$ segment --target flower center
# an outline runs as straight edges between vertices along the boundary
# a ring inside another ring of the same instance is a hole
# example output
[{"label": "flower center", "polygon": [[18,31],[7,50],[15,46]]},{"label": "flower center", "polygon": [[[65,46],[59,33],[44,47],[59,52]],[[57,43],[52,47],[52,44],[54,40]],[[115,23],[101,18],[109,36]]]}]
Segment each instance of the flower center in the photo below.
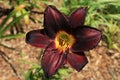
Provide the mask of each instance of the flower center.
[{"label": "flower center", "polygon": [[64,31],[59,31],[56,36],[55,40],[56,48],[61,51],[64,51],[72,46],[75,41],[74,37],[66,32]]}]

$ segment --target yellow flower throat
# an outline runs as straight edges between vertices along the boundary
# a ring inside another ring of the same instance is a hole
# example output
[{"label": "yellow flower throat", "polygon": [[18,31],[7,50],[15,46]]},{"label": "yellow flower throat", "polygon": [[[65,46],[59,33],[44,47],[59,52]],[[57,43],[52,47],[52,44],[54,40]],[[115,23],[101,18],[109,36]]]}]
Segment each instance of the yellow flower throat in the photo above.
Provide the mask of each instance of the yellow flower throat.
[{"label": "yellow flower throat", "polygon": [[66,32],[64,31],[59,31],[56,36],[55,40],[56,48],[61,51],[64,51],[72,46],[75,41],[74,37]]}]

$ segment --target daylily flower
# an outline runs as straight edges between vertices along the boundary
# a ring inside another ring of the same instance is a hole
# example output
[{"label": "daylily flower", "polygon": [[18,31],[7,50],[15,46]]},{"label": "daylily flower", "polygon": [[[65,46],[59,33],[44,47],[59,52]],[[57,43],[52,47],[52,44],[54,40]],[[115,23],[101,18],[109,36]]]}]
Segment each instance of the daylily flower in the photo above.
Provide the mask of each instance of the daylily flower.
[{"label": "daylily flower", "polygon": [[84,52],[93,48],[98,44],[101,38],[101,31],[97,30],[97,29],[82,25],[84,24],[87,8],[81,7],[76,10],[68,17],[59,11],[53,6],[48,6],[45,11],[44,14],[44,29],[36,30],[31,31],[27,33],[26,38],[26,42],[31,45],[40,48],[45,48],[44,55],[43,53],[41,64],[46,77],[49,77],[55,74],[58,70],[61,67],[65,64],[68,63],[72,66],[71,67],[79,71],[88,63],[88,61],[84,53]]}]

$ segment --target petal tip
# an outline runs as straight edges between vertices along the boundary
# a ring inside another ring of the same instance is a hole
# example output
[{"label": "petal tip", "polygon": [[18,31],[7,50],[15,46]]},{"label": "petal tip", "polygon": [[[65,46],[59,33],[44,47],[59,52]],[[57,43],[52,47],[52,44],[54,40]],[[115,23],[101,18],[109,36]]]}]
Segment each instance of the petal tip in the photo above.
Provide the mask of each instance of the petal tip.
[{"label": "petal tip", "polygon": [[85,66],[88,62],[88,61],[87,59],[84,63],[84,65],[83,63],[81,67],[81,64],[78,70],[79,73],[83,68],[84,66],[85,68]]},{"label": "petal tip", "polygon": [[56,9],[56,7],[51,5],[49,5],[48,7],[47,5],[45,12],[50,10],[50,11],[54,9]]},{"label": "petal tip", "polygon": [[87,10],[87,7],[80,7],[72,13],[69,17],[70,22],[72,26],[72,28],[76,28],[76,27],[84,25],[85,19],[87,12],[88,8]]},{"label": "petal tip", "polygon": [[78,10],[82,10],[87,11],[88,9],[88,7],[81,7],[79,8],[78,9]]},{"label": "petal tip", "polygon": [[68,54],[68,58],[67,59],[72,68],[73,68],[79,72],[79,71],[83,69],[84,66],[88,63],[88,59],[87,58],[83,52],[78,53],[80,52],[76,53],[72,53]]},{"label": "petal tip", "polygon": [[26,35],[25,42],[28,43],[29,43],[30,39],[30,34],[29,31]]}]

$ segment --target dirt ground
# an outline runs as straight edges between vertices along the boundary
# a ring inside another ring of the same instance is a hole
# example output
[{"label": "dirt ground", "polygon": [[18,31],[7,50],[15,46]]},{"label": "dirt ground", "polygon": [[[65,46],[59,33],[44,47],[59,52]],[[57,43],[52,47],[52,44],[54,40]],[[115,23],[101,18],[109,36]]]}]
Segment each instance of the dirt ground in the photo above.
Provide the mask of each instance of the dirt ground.
[{"label": "dirt ground", "polygon": [[[36,48],[29,45],[25,43],[25,36],[17,39],[0,39],[0,42],[3,44],[8,46],[9,47],[15,48],[15,50],[13,50],[6,48],[2,46],[0,46],[0,80],[25,80],[24,74],[30,69],[33,63],[39,64],[40,62],[38,61],[40,50],[39,48]],[[91,50],[86,52],[86,55],[89,61],[89,63],[85,66],[81,72],[76,72],[75,70],[71,73],[69,78],[63,78],[63,80],[120,80],[120,53],[115,50],[110,50],[106,47],[106,43],[103,41],[101,41],[97,47]],[[33,22],[29,22],[31,23],[27,26],[23,26],[24,30],[25,34],[26,33],[31,30],[36,29],[40,29],[42,25],[37,23],[35,25]]]}]

